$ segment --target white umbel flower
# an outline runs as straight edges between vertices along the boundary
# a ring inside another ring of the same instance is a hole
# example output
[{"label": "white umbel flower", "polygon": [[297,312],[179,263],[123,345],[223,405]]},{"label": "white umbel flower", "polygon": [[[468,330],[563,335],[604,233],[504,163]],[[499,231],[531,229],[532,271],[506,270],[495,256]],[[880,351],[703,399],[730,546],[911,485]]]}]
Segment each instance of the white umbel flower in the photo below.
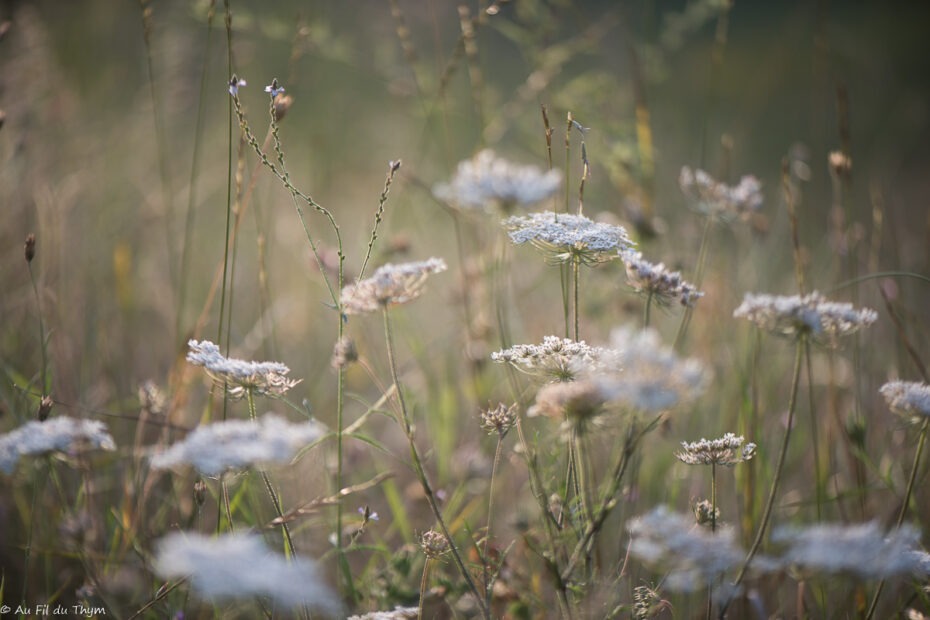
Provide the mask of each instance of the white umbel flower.
[{"label": "white umbel flower", "polygon": [[514,216],[502,221],[512,242],[519,245],[529,243],[541,251],[552,264],[566,263],[576,260],[583,264],[591,265],[610,261],[618,257],[619,253],[632,249],[634,244],[623,227],[594,221],[582,215],[547,211],[523,216]]},{"label": "white umbel flower", "polygon": [[78,419],[66,416],[57,416],[43,422],[31,421],[8,433],[0,436],[0,470],[8,474],[13,472],[20,458],[24,456],[45,454],[53,452],[60,452],[70,454],[85,448],[113,451],[117,448],[104,423],[96,420]]},{"label": "white umbel flower", "polygon": [[371,277],[343,288],[340,299],[341,310],[347,315],[377,312],[390,305],[407,303],[419,297],[422,293],[428,276],[448,270],[444,260],[439,258],[431,258],[425,261],[396,264],[387,264],[377,269]]}]

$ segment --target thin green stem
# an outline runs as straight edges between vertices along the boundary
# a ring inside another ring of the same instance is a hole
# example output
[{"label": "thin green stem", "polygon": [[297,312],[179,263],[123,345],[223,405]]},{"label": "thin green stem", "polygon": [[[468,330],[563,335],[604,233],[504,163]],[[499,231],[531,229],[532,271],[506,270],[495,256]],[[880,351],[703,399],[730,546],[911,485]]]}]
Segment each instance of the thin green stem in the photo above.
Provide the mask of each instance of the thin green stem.
[{"label": "thin green stem", "polygon": [[23,580],[21,598],[22,601],[27,601],[27,588],[30,580],[29,577],[30,562],[34,527],[38,519],[36,518],[35,511],[39,487],[39,477],[35,476],[33,482],[32,496],[29,517],[29,524],[27,528],[27,537],[24,551]]},{"label": "thin green stem", "polygon": [[[266,472],[262,470],[260,474],[266,489],[272,502],[276,514],[281,524],[282,533],[285,540],[289,556],[292,558],[296,558],[296,551],[287,522],[284,515],[279,497],[272,484]],[[257,418],[253,390],[248,388],[246,392],[250,419],[256,422]]]},{"label": "thin green stem", "polygon": [[580,276],[580,258],[576,256],[573,256],[572,268],[573,292],[573,307],[574,329],[574,339],[577,343],[579,340],[579,327],[580,323],[579,310],[579,294],[580,284],[579,280]]},{"label": "thin green stem", "polygon": [[750,564],[760,547],[770,520],[776,497],[777,491],[786,457],[795,415],[801,363],[803,358],[804,346],[803,336],[796,344],[796,352],[785,433],[770,490],[763,514],[755,539],[733,584],[735,586],[739,585],[744,578]]},{"label": "thin green stem", "polygon": [[200,154],[203,121],[207,80],[209,53],[213,30],[213,22],[215,15],[215,0],[211,0],[207,14],[207,30],[204,51],[204,60],[202,65],[197,110],[194,131],[193,150],[188,192],[188,199],[183,236],[179,278],[179,285],[176,315],[175,338],[181,338],[183,327],[183,316],[186,300],[190,254],[190,250],[195,211],[197,178],[199,174]]},{"label": "thin green stem", "polygon": [[644,329],[647,329],[650,325],[650,320],[651,308],[653,300],[653,294],[651,290],[647,296],[644,311]]},{"label": "thin green stem", "polygon": [[494,491],[494,483],[502,452],[504,435],[499,432],[489,483],[488,498],[487,521],[485,533],[485,541],[483,553],[483,564],[485,592],[485,604],[489,609],[491,605],[492,587],[491,578],[488,571],[488,566],[489,556],[488,552],[492,537],[492,522]]},{"label": "thin green stem", "polygon": [[382,311],[387,351],[390,370],[395,387],[400,410],[398,420],[404,431],[409,444],[412,463],[429,505],[447,541],[454,560],[469,589],[478,601],[482,616],[486,619],[490,619],[490,611],[486,605],[485,601],[464,562],[452,536],[447,526],[423,466],[415,441],[403,390],[398,375],[393,340],[393,334],[388,309],[385,304]]},{"label": "thin green stem", "polygon": [[[908,508],[915,484],[920,461],[925,447],[928,431],[928,427],[930,427],[930,418],[925,418],[921,426],[917,448],[908,481],[904,497],[898,517],[896,521],[895,529],[899,529],[902,525],[907,513]],[[877,608],[879,598],[883,590],[885,583],[885,579],[881,579],[866,616],[866,620],[871,620]]]},{"label": "thin green stem", "polygon": [[[697,265],[695,270],[694,281],[695,287],[700,288],[703,279],[708,251],[708,243],[713,222],[713,217],[706,216],[699,251]],[[677,334],[673,346],[675,350],[679,349],[687,332],[693,312],[693,306],[688,306],[683,313]]]},{"label": "thin green stem", "polygon": [[425,596],[427,591],[429,571],[431,566],[431,558],[427,557],[425,559],[423,571],[421,576],[419,600],[418,603],[417,616],[418,620],[422,620],[423,616],[423,608]]},{"label": "thin green stem", "polygon": [[811,428],[812,454],[814,461],[814,473],[816,504],[816,514],[818,523],[822,521],[823,515],[823,484],[820,459],[819,454],[819,439],[817,418],[816,414],[813,381],[813,372],[811,363],[810,342],[806,338],[804,342],[806,365]]},{"label": "thin green stem", "polygon": [[48,379],[48,371],[47,348],[43,315],[40,296],[31,261],[27,261],[27,267],[29,272],[31,283],[36,301],[36,305],[38,321],[40,332],[40,347],[42,363],[42,395],[49,395],[51,388]]}]

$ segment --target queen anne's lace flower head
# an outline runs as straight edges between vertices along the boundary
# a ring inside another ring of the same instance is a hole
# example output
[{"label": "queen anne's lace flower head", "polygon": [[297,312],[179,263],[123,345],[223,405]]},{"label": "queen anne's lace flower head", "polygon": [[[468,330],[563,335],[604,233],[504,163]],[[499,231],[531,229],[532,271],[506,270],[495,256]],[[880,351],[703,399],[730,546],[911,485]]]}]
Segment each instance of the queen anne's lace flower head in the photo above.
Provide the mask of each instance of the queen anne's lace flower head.
[{"label": "queen anne's lace flower head", "polygon": [[574,260],[590,265],[609,261],[618,257],[619,253],[632,249],[633,243],[622,226],[596,222],[582,215],[546,211],[522,216],[514,216],[502,221],[512,242],[518,244],[529,243],[541,251],[553,264],[566,263]]},{"label": "queen anne's lace flower head", "polygon": [[534,166],[517,165],[499,157],[491,150],[479,151],[472,159],[461,162],[451,182],[434,186],[433,192],[436,197],[462,209],[480,209],[491,211],[496,206],[507,212],[517,205],[528,207],[554,196],[561,184],[562,175],[557,169],[544,172]]},{"label": "queen anne's lace flower head", "polygon": [[751,459],[755,454],[756,446],[753,442],[743,446],[744,438],[740,436],[736,436],[732,433],[727,433],[721,438],[712,440],[702,439],[697,442],[681,442],[682,450],[675,455],[678,459],[687,464],[732,466]]},{"label": "queen anne's lace flower head", "polygon": [[865,579],[879,579],[907,575],[930,576],[930,555],[920,550],[920,534],[916,528],[906,525],[887,534],[878,522],[871,522],[853,525],[820,524],[804,527],[786,527],[775,530],[772,535],[772,541],[787,546],[781,557],[784,563],[806,574],[822,575],[845,574]]},{"label": "queen anne's lace flower head", "polygon": [[301,381],[286,378],[290,370],[285,364],[277,362],[257,362],[225,357],[221,354],[218,346],[210,341],[198,341],[191,339],[188,344],[189,350],[186,360],[191,364],[203,367],[218,386],[226,386],[227,393],[233,398],[241,398],[250,392],[254,395],[264,395],[281,396]]},{"label": "queen anne's lace flower head", "polygon": [[516,345],[491,354],[491,358],[494,362],[510,364],[519,371],[551,381],[570,381],[576,378],[580,373],[593,370],[604,352],[603,348],[590,346],[584,341],[576,341],[555,336],[546,336],[541,344]]},{"label": "queen anne's lace flower head", "polygon": [[582,429],[596,416],[601,412],[610,399],[610,394],[598,380],[582,379],[576,381],[552,383],[542,387],[537,393],[534,405],[528,410],[527,415],[531,417],[541,415],[556,418],[563,418],[577,429]]},{"label": "queen anne's lace flower head", "polygon": [[703,170],[683,167],[679,177],[679,184],[691,207],[706,216],[729,220],[747,216],[761,207],[763,200],[760,181],[753,175],[743,176],[737,186],[729,186],[714,179]]},{"label": "queen anne's lace flower head", "polygon": [[254,420],[233,420],[218,422],[196,428],[184,440],[174,444],[165,451],[153,456],[151,463],[154,469],[169,468],[188,463],[205,475],[214,476],[229,470],[238,470],[266,464],[282,464],[290,462],[298,451],[324,435],[324,430],[316,423],[291,424],[281,417],[271,413]]},{"label": "queen anne's lace flower head", "polygon": [[930,416],[930,385],[918,382],[892,381],[885,384],[880,388],[880,392],[884,397],[890,409],[897,414],[918,421]]},{"label": "queen anne's lace flower head", "polygon": [[686,307],[692,307],[704,294],[693,285],[683,280],[680,272],[669,271],[663,263],[655,264],[644,260],[641,253],[634,251],[625,251],[620,255],[626,267],[627,281],[634,290],[640,293],[648,295],[660,305],[666,305],[675,301]]},{"label": "queen anne's lace flower head", "polygon": [[439,258],[431,258],[425,261],[396,264],[387,264],[377,269],[371,277],[343,288],[340,299],[340,304],[344,313],[350,315],[377,312],[390,305],[407,303],[422,295],[426,280],[429,275],[446,271],[447,267],[445,261]]},{"label": "queen anne's lace flower head", "polygon": [[78,419],[66,416],[57,416],[43,422],[31,421],[8,433],[0,436],[0,470],[8,474],[13,472],[20,458],[24,456],[45,454],[53,452],[72,453],[87,448],[111,451],[116,450],[116,445],[105,424],[98,420]]},{"label": "queen anne's lace flower head", "polygon": [[406,607],[396,606],[392,611],[379,611],[371,612],[361,615],[350,616],[347,620],[412,620],[417,618],[420,610],[416,607]]},{"label": "queen anne's lace flower head", "polygon": [[828,301],[819,293],[815,291],[805,296],[775,296],[763,294],[746,294],[743,302],[734,312],[734,317],[743,317],[756,324],[761,329],[794,339],[807,336],[818,342],[835,347],[839,338],[853,333],[875,322],[879,316],[871,309],[856,309],[849,303]]},{"label": "queen anne's lace flower head", "polygon": [[[630,552],[651,567],[668,573],[663,586],[671,590],[688,592],[705,588],[742,564],[745,554],[736,541],[732,528],[718,526],[715,532],[694,525],[694,517],[672,512],[663,505],[648,513],[628,521],[627,526],[631,535]],[[757,559],[756,564],[761,564],[763,560]]]},{"label": "queen anne's lace flower head", "polygon": [[697,360],[679,358],[672,349],[663,345],[657,332],[653,329],[641,330],[628,327],[612,330],[610,346],[600,357],[600,366],[593,375],[599,379],[611,400],[633,410],[649,413],[659,413],[679,406],[694,399],[702,392],[707,378],[703,365]]},{"label": "queen anne's lace flower head", "polygon": [[213,600],[249,599],[259,596],[268,597],[278,606],[286,608],[305,606],[333,617],[343,617],[342,604],[317,573],[315,564],[303,558],[288,558],[272,552],[258,536],[240,533],[231,533],[213,537],[192,532],[170,534],[159,540],[156,546],[155,572],[166,579],[189,579],[192,587],[202,597]]}]

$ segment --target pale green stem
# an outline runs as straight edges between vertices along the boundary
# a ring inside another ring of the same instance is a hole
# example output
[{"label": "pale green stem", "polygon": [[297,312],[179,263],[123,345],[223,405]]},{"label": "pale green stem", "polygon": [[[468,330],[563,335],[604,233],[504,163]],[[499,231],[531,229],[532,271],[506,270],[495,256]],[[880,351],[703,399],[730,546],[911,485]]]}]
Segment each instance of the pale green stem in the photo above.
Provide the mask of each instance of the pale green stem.
[{"label": "pale green stem", "polygon": [[488,551],[492,536],[492,520],[494,493],[494,482],[502,453],[504,435],[498,432],[498,438],[489,482],[487,520],[485,535],[484,553],[483,564],[485,587],[485,603],[489,609],[491,604],[492,589],[491,578],[488,572],[488,564],[489,556]]},{"label": "pale green stem", "polygon": [[812,454],[814,461],[814,473],[816,504],[816,514],[818,523],[822,521],[823,503],[823,484],[820,459],[819,454],[819,438],[814,396],[813,389],[813,372],[811,362],[810,344],[809,340],[805,339],[805,353],[808,388],[811,429],[812,447]]},{"label": "pale green stem", "polygon": [[[708,242],[713,221],[712,217],[706,215],[699,252],[697,264],[695,271],[694,282],[695,287],[700,288],[704,275],[707,253]],[[684,311],[674,343],[674,348],[678,350],[687,332],[693,312],[693,306],[688,306]]]},{"label": "pale green stem", "polygon": [[577,343],[579,340],[579,327],[580,323],[579,310],[579,294],[580,284],[579,280],[580,272],[580,258],[577,256],[573,256],[573,261],[572,265],[573,269],[572,277],[573,281],[573,307],[574,329],[574,339]]},{"label": "pale green stem", "polygon": [[[289,555],[292,559],[296,557],[296,551],[287,522],[285,520],[280,500],[266,472],[262,470],[260,474],[273,505],[276,515],[281,523],[282,533],[284,537]],[[257,421],[253,390],[250,388],[246,390],[248,406],[250,417],[253,421]]]},{"label": "pale green stem", "polygon": [[409,444],[412,463],[429,505],[447,541],[457,568],[477,601],[481,610],[482,615],[486,620],[490,620],[490,611],[485,604],[485,601],[466,566],[447,526],[421,461],[414,437],[402,386],[399,379],[395,357],[392,328],[386,304],[382,310],[389,366],[395,387],[400,410],[398,420],[404,431]]},{"label": "pale green stem", "polygon": [[771,488],[763,513],[762,519],[754,541],[740,570],[733,584],[735,586],[739,585],[744,578],[750,564],[760,547],[770,520],[775,501],[783,467],[785,462],[795,414],[801,363],[803,358],[804,346],[804,338],[800,337],[796,345],[796,352],[785,433],[775,470]]},{"label": "pale green stem", "polygon": [[431,562],[431,558],[426,556],[423,571],[421,576],[419,600],[418,603],[417,616],[418,620],[422,620],[423,616],[423,607],[428,585],[428,579]]},{"label": "pale green stem", "polygon": [[651,290],[647,296],[644,311],[644,329],[648,328],[650,324],[650,316],[652,303],[654,295]]},{"label": "pale green stem", "polygon": [[[914,487],[921,458],[926,444],[927,432],[930,425],[930,418],[925,418],[921,426],[917,448],[908,481],[902,505],[897,519],[895,528],[899,529],[903,523],[907,512],[910,500]],[[877,608],[879,598],[884,587],[885,579],[881,579],[866,616],[866,620],[871,620]]]},{"label": "pale green stem", "polygon": [[48,379],[47,343],[46,342],[44,322],[40,297],[31,262],[27,262],[28,269],[33,290],[36,301],[37,314],[40,332],[40,347],[42,363],[42,395],[44,396],[49,394],[51,390]]}]

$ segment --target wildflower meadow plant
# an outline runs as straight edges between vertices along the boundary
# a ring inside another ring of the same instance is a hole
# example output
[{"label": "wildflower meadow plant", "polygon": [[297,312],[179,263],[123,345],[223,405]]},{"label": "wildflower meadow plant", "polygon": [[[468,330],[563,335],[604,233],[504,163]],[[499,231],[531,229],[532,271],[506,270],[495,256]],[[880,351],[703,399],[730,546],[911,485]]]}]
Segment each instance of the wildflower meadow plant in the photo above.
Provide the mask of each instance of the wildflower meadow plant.
[{"label": "wildflower meadow plant", "polygon": [[734,312],[734,317],[745,318],[764,330],[792,339],[808,337],[815,341],[832,346],[837,344],[838,340],[874,323],[878,317],[877,313],[870,309],[856,309],[850,303],[829,301],[816,291],[807,295],[777,296],[762,294],[746,294],[742,303]]},{"label": "wildflower meadow plant", "polygon": [[726,220],[743,217],[759,209],[763,202],[760,181],[753,175],[744,175],[736,186],[729,186],[716,180],[703,170],[695,169],[685,166],[681,171],[679,178],[679,186],[689,202],[689,206],[705,216]]},{"label": "wildflower meadow plant", "polygon": [[43,455],[53,453],[73,454],[84,449],[97,449],[107,451],[116,450],[116,445],[105,424],[101,421],[75,418],[67,416],[57,416],[44,421],[31,421],[10,432],[0,436],[0,471],[11,475],[22,457]]},{"label": "wildflower meadow plant", "polygon": [[518,245],[528,243],[536,248],[545,256],[547,261],[553,264],[569,264],[576,262],[580,264],[591,265],[608,262],[618,257],[620,253],[632,249],[634,244],[623,227],[594,221],[582,215],[547,211],[520,216],[513,216],[504,220],[503,224],[512,242]]},{"label": "wildflower meadow plant", "polygon": [[462,209],[491,211],[497,209],[509,213],[515,206],[529,207],[553,197],[559,190],[562,179],[561,171],[552,169],[545,172],[532,165],[518,165],[496,155],[493,150],[487,149],[478,152],[472,159],[460,162],[451,182],[438,184],[433,187],[433,193],[437,198]]},{"label": "wildflower meadow plant", "polygon": [[221,354],[218,346],[210,341],[199,341],[191,339],[188,344],[189,348],[187,360],[190,364],[202,367],[218,386],[224,387],[231,398],[240,399],[249,395],[282,396],[301,381],[287,378],[290,369],[280,362],[257,362],[225,357]]},{"label": "wildflower meadow plant", "polygon": [[439,258],[431,258],[425,261],[397,264],[387,264],[377,269],[371,277],[346,287],[342,290],[340,301],[343,312],[348,315],[378,312],[390,305],[404,304],[414,300],[422,294],[428,276],[446,271],[447,266],[444,260]]},{"label": "wildflower meadow plant", "polygon": [[194,532],[175,532],[160,539],[156,545],[155,570],[161,576],[171,579],[189,579],[195,591],[203,598],[216,601],[251,599],[255,597],[267,598],[276,606],[287,608],[307,607],[331,617],[340,617],[343,613],[342,603],[322,579],[314,563],[306,559],[294,557],[288,559],[271,551],[257,534],[231,533],[216,537],[207,536]]},{"label": "wildflower meadow plant", "polygon": [[589,345],[584,341],[577,342],[567,338],[553,336],[545,336],[541,344],[517,345],[492,353],[491,360],[498,363],[506,363],[523,373],[536,377],[544,381],[571,381],[581,374],[592,370],[597,367],[600,358],[606,351],[602,348]]},{"label": "wildflower meadow plant", "polygon": [[183,440],[174,444],[164,451],[153,456],[151,462],[153,469],[164,469],[184,465],[190,465],[203,475],[216,476],[228,470],[241,470],[249,467],[289,463],[299,451],[322,438],[326,431],[316,422],[307,422],[300,424],[291,424],[276,414],[267,414],[255,420],[230,420],[199,426]]}]

